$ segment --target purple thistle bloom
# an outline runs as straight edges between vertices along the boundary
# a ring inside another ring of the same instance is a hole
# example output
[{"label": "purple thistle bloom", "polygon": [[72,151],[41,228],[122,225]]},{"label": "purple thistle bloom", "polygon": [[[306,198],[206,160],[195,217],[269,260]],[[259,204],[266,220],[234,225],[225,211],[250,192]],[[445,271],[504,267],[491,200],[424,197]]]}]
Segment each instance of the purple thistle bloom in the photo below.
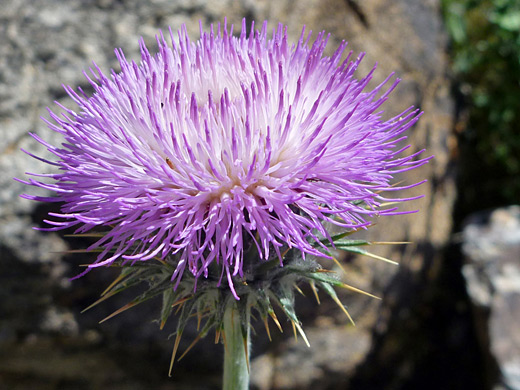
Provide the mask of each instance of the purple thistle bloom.
[{"label": "purple thistle bloom", "polygon": [[417,153],[401,157],[403,133],[417,121],[419,113],[411,107],[391,120],[382,120],[379,108],[397,84],[398,79],[383,89],[391,77],[371,91],[365,91],[375,69],[359,81],[353,75],[362,58],[339,61],[347,45],[344,41],[331,57],[323,56],[328,37],[322,31],[311,45],[304,31],[296,45],[288,44],[286,28],[280,24],[269,40],[265,22],[259,32],[252,29],[248,36],[244,21],[238,38],[225,26],[209,33],[202,32],[197,42],[190,41],[185,26],[178,32],[178,44],[171,30],[171,47],[161,34],[157,39],[159,51],[152,57],[141,39],[141,65],[127,61],[121,50],[115,50],[122,70],[107,77],[96,67],[93,80],[86,75],[96,92],[90,97],[67,86],[67,91],[80,108],[79,113],[66,109],[63,118],[49,112],[55,123],[47,123],[51,129],[64,135],[65,141],[61,147],[55,147],[32,135],[59,159],[55,162],[43,160],[58,167],[60,172],[49,176],[56,181],[52,185],[31,179],[28,184],[56,191],[56,197],[24,196],[34,200],[63,202],[62,213],[50,215],[60,221],[47,221],[54,230],[75,227],[80,234],[100,225],[109,229],[106,235],[90,247],[103,249],[91,267],[109,265],[115,261],[135,262],[176,255],[177,264],[171,280],[179,283],[186,268],[196,277],[207,276],[210,264],[218,264],[234,295],[233,278],[243,276],[243,260],[246,243],[255,242],[260,259],[267,259],[274,253],[281,259],[281,249],[296,248],[304,254],[325,256],[313,243],[328,234],[324,227],[325,222],[348,228],[367,227],[371,216],[398,213],[395,208],[381,209],[381,191],[396,190],[390,183],[394,174],[416,168],[429,159],[416,159]]}]

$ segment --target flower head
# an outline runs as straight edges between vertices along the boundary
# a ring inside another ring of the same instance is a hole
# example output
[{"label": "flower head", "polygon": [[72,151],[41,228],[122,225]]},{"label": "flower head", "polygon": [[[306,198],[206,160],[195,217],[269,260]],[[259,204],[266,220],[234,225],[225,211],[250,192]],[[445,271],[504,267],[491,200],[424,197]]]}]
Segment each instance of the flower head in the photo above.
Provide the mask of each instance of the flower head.
[{"label": "flower head", "polygon": [[253,25],[248,35],[244,22],[239,37],[225,26],[201,33],[199,41],[191,41],[184,26],[178,33],[178,40],[170,30],[171,44],[161,35],[157,38],[158,54],[151,55],[141,40],[141,63],[127,62],[121,50],[115,50],[122,70],[107,77],[96,66],[90,81],[96,93],[91,96],[65,88],[79,107],[79,113],[66,109],[63,116],[50,114],[55,123],[49,123],[50,128],[64,135],[65,141],[59,148],[49,145],[35,135],[58,159],[49,163],[60,167],[51,185],[31,179],[28,183],[55,191],[56,197],[25,196],[35,200],[63,202],[61,214],[51,214],[60,221],[46,221],[56,229],[75,227],[82,233],[100,225],[108,229],[106,235],[90,247],[103,249],[91,267],[109,265],[116,261],[134,262],[174,256],[177,264],[171,279],[178,283],[186,271],[196,278],[207,276],[210,268],[217,264],[221,279],[226,278],[234,295],[233,279],[243,276],[244,253],[252,246],[260,259],[282,258],[281,251],[293,247],[305,254],[325,256],[314,243],[328,236],[324,222],[355,229],[369,225],[371,216],[396,213],[396,208],[382,209],[381,191],[392,190],[393,174],[421,166],[428,159],[416,159],[417,153],[402,157],[404,133],[418,120],[418,111],[410,108],[393,119],[383,120],[379,109],[399,80],[387,85],[390,77],[374,89],[366,91],[374,70],[360,80],[353,75],[362,58],[340,60],[347,44],[343,42],[331,57],[323,55],[328,37],[321,32],[312,43],[304,31],[295,46],[288,42],[286,28],[281,25],[268,37],[266,22],[258,32]]}]

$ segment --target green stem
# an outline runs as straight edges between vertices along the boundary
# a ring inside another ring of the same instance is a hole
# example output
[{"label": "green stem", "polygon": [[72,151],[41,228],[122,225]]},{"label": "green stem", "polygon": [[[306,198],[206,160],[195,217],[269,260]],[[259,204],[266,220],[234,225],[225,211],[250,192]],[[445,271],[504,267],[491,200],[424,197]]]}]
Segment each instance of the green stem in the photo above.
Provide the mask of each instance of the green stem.
[{"label": "green stem", "polygon": [[224,340],[225,344],[224,363],[223,390],[249,390],[249,359],[250,325],[250,311],[247,307],[244,313],[241,313],[238,308],[237,302],[233,300],[233,302],[229,302],[225,310],[224,317]]}]

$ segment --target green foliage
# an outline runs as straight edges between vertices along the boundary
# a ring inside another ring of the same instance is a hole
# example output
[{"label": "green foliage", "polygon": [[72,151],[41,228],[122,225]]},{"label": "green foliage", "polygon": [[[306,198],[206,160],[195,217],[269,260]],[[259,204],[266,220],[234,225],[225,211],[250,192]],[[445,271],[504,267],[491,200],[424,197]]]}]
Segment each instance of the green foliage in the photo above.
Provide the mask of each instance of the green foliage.
[{"label": "green foliage", "polygon": [[453,68],[460,82],[460,90],[465,98],[469,113],[468,125],[461,136],[462,167],[461,178],[461,207],[465,207],[467,212],[508,203],[517,203],[520,198],[520,106],[520,0],[443,0],[445,22],[452,39]]},{"label": "green foliage", "polygon": [[[250,309],[254,309],[263,321],[270,338],[268,321],[270,317],[281,331],[282,327],[275,313],[275,306],[291,321],[294,331],[299,333],[307,344],[309,344],[295,310],[295,291],[301,291],[298,285],[302,283],[308,283],[319,303],[318,291],[325,292],[344,312],[350,321],[354,323],[345,306],[340,301],[334,289],[346,289],[378,299],[376,296],[342,282],[336,272],[324,269],[311,255],[304,260],[300,252],[286,247],[282,255],[283,267],[277,255],[267,261],[260,260],[255,245],[251,245],[244,258],[244,276],[235,278],[235,288],[240,300],[235,300],[226,281],[221,284],[221,272],[218,266],[209,269],[208,277],[195,278],[190,272],[185,272],[179,284],[174,287],[171,277],[179,260],[178,255],[173,255],[165,260],[155,259],[130,265],[120,261],[111,266],[121,268],[121,273],[100,296],[102,297],[84,310],[90,309],[122,291],[144,285],[146,289],[125,305],[101,321],[105,321],[150,299],[162,296],[162,309],[158,320],[161,330],[169,318],[173,316],[178,318],[172,357],[172,365],[176,357],[179,344],[185,328],[196,320],[197,324],[198,336],[181,356],[179,360],[187,353],[196,342],[207,335],[211,330],[215,330],[215,340],[218,341],[223,331],[226,309],[231,302],[236,308],[243,323],[249,320]],[[383,244],[402,244],[389,242],[383,243],[346,239],[357,230],[351,230],[330,237],[334,244],[327,239],[314,242],[314,246],[327,256],[333,257],[333,252],[339,250],[365,255],[388,262],[389,260],[375,255],[359,247]]]}]

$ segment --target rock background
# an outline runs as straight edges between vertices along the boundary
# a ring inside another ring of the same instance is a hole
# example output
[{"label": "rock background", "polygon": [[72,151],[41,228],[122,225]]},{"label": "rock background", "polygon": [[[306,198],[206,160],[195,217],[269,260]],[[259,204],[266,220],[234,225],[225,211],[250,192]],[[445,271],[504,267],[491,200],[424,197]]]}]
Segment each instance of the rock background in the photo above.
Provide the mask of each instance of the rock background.
[{"label": "rock background", "polygon": [[285,23],[293,40],[297,40],[303,24],[315,32],[325,30],[331,34],[328,49],[330,54],[344,38],[354,52],[367,51],[360,74],[379,62],[375,83],[395,70],[402,81],[385,108],[390,117],[412,104],[426,111],[409,138],[416,149],[424,148],[436,158],[422,169],[401,178],[409,183],[427,178],[429,182],[406,193],[407,197],[422,193],[426,197],[404,206],[421,210],[418,214],[381,219],[365,236],[375,240],[413,241],[413,245],[373,248],[376,253],[400,261],[399,269],[367,258],[347,258],[345,281],[384,297],[382,302],[345,292],[340,295],[357,321],[357,328],[350,327],[340,310],[324,298],[320,306],[305,298],[298,303],[312,349],[291,337],[290,325],[269,344],[260,325],[254,340],[252,371],[255,389],[436,389],[485,388],[481,367],[485,359],[481,357],[460,269],[460,259],[445,255],[452,228],[452,210],[455,198],[453,159],[455,144],[451,130],[456,117],[447,74],[446,39],[440,17],[439,0],[298,0],[229,1],[223,0],[1,0],[0,17],[0,187],[0,389],[219,389],[221,347],[206,339],[174,367],[173,379],[166,376],[173,340],[168,340],[168,329],[159,332],[154,320],[159,304],[140,307],[98,326],[97,322],[126,302],[123,296],[81,315],[115,275],[109,270],[96,271],[74,282],[69,281],[89,259],[88,255],[64,256],[63,251],[85,247],[86,242],[65,237],[62,233],[41,233],[30,228],[39,225],[54,205],[37,204],[19,198],[19,194],[29,190],[11,178],[23,178],[26,171],[43,173],[51,168],[22,154],[20,147],[43,157],[48,153],[27,134],[30,130],[54,145],[61,142],[38,117],[49,117],[44,108],[56,101],[73,108],[60,85],[67,84],[91,90],[82,74],[95,61],[104,71],[117,66],[112,49],[122,47],[129,59],[139,60],[137,39],[142,36],[152,49],[156,32],[169,26],[176,30],[185,22],[193,39],[198,36],[200,19],[205,27],[226,17],[237,26],[242,19]]},{"label": "rock background", "polygon": [[520,390],[520,337],[516,324],[520,318],[520,206],[510,206],[510,207],[477,213],[468,218],[463,229],[463,252],[466,257],[466,261],[462,269],[469,295],[473,304],[473,311],[480,348],[486,358],[485,371],[487,381],[494,390]]}]

